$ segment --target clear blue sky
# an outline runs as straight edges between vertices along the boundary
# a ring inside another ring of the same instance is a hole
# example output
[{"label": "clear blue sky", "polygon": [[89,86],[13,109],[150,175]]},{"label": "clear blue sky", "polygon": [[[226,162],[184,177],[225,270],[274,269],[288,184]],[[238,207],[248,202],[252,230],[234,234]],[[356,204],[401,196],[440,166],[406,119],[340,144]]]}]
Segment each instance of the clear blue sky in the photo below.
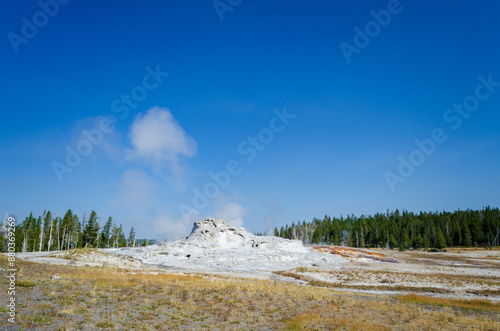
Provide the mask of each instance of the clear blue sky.
[{"label": "clear blue sky", "polygon": [[[65,5],[45,0],[47,14],[37,1],[2,2],[0,13],[1,57],[0,187],[0,211],[24,219],[31,211],[38,216],[46,209],[62,216],[69,207],[80,216],[93,210],[103,219],[111,216],[127,230],[134,224],[138,237],[174,238],[188,233],[191,220],[214,216],[224,217],[254,232],[313,217],[371,214],[395,208],[416,211],[454,210],[500,205],[500,44],[498,40],[500,8],[499,2],[415,1],[248,1],[220,1],[216,10],[212,1],[69,1]],[[194,191],[207,187],[220,193],[198,208],[199,215],[182,212],[193,206]],[[228,183],[216,184],[209,173],[223,171],[232,160],[238,164]],[[427,155],[414,142],[431,140],[434,129],[441,129],[446,141],[426,145]],[[67,148],[78,150],[87,154],[68,165]],[[292,119],[281,121],[274,110],[287,112]],[[260,133],[266,144],[247,140]],[[413,156],[413,169],[403,166],[400,156],[407,162]],[[84,130],[100,134],[86,138]],[[371,12],[381,13],[377,24]],[[453,106],[468,103],[460,112]]]}]

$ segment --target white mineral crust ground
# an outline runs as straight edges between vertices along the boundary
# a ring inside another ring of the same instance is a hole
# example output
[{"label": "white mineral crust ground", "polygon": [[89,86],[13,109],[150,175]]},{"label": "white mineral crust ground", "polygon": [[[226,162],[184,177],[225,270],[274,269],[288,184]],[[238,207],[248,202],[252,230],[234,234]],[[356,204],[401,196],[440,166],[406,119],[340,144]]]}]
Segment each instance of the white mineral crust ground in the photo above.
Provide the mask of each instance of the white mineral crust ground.
[{"label": "white mineral crust ground", "polygon": [[176,270],[213,271],[267,272],[290,269],[297,267],[325,267],[329,269],[335,269],[340,267],[342,263],[349,260],[337,255],[325,254],[315,251],[311,248],[302,246],[301,241],[291,240],[270,236],[257,236],[253,235],[241,227],[232,227],[221,219],[208,218],[203,222],[195,222],[191,233],[187,238],[172,242],[167,242],[144,247],[113,249],[104,249],[105,252],[126,256],[139,260],[148,265],[155,265],[159,267]]}]

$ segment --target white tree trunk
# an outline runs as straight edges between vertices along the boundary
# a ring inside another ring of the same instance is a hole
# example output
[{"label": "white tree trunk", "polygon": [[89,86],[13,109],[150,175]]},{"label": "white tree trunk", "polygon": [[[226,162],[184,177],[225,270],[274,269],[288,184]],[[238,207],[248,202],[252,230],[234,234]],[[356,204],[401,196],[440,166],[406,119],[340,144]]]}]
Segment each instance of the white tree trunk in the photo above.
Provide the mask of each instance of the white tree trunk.
[{"label": "white tree trunk", "polygon": [[48,247],[48,251],[50,251],[52,236],[53,222],[51,222],[50,232],[49,234]]},{"label": "white tree trunk", "polygon": [[58,251],[60,250],[60,226],[58,222],[57,227],[57,232],[56,230],[57,235]]},{"label": "white tree trunk", "polygon": [[66,226],[63,231],[63,234],[58,246],[59,246],[59,250],[63,249],[64,247],[64,241],[66,233]]},{"label": "white tree trunk", "polygon": [[22,252],[26,252],[27,250],[27,243],[26,232],[24,235],[23,245]]},{"label": "white tree trunk", "polygon": [[41,227],[40,239],[39,252],[43,251],[42,250],[43,236],[43,231]]}]

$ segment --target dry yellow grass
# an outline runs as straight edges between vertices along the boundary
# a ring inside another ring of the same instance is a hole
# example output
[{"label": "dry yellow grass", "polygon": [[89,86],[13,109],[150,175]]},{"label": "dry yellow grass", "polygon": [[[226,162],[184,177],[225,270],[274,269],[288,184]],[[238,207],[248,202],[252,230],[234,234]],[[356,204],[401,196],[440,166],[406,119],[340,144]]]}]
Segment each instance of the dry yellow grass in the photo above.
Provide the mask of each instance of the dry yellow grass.
[{"label": "dry yellow grass", "polygon": [[[23,304],[18,310],[18,325],[24,328],[36,328],[41,330],[68,329],[95,329],[174,330],[182,328],[196,329],[259,330],[267,329],[312,330],[386,330],[396,328],[408,330],[421,330],[473,328],[480,329],[500,329],[500,319],[498,315],[498,305],[489,306],[483,305],[481,309],[474,309],[480,303],[473,303],[470,309],[462,302],[449,301],[442,305],[425,302],[419,297],[390,297],[341,293],[325,288],[302,286],[266,280],[241,279],[208,275],[184,275],[140,273],[112,268],[92,267],[57,266],[18,261],[19,278],[33,286],[19,288],[18,297]],[[49,276],[55,273],[63,278],[58,280],[50,280]],[[4,321],[0,321],[0,326],[8,325]],[[3,304],[6,297],[4,293],[1,297]]]},{"label": "dry yellow grass", "polygon": [[401,301],[407,303],[415,303],[424,304],[435,305],[443,307],[452,307],[470,310],[485,311],[496,312],[500,311],[500,304],[492,302],[488,300],[470,300],[452,299],[435,297],[431,297],[412,294],[406,295],[397,295],[396,297]]}]

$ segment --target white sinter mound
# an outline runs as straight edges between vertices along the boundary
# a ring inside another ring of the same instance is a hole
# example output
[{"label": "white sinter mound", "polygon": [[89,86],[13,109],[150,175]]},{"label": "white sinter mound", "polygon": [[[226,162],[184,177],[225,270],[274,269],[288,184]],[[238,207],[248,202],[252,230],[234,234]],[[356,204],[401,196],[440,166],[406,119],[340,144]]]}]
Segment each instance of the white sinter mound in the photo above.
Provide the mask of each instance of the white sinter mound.
[{"label": "white sinter mound", "polygon": [[289,269],[301,266],[306,267],[316,266],[327,267],[331,270],[347,260],[335,255],[319,253],[308,247],[304,247],[300,241],[284,239],[271,236],[255,236],[240,227],[236,228],[230,226],[222,219],[207,218],[204,222],[195,222],[191,234],[186,239],[138,248],[107,249],[108,252],[132,257],[140,260],[146,264],[179,270],[234,271],[273,271]]}]

